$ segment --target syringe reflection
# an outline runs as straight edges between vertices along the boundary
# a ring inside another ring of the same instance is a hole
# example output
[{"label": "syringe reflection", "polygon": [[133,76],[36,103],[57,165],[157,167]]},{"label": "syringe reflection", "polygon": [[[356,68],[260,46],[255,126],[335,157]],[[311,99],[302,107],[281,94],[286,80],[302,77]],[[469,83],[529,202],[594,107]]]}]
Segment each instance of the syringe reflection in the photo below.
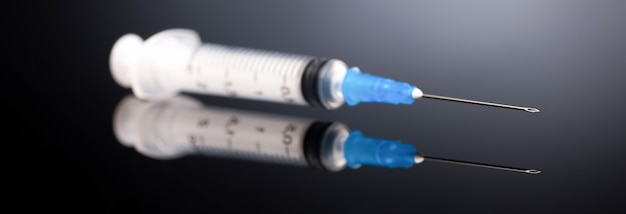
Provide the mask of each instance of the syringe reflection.
[{"label": "syringe reflection", "polygon": [[156,159],[171,159],[194,154],[232,158],[326,169],[333,172],[340,171],[347,167],[355,169],[363,165],[369,165],[393,168],[398,167],[407,168],[424,161],[432,161],[490,168],[534,174],[539,174],[538,170],[516,168],[431,157],[419,153],[413,145],[387,139],[373,138],[362,135],[360,131],[352,131],[345,125],[339,122],[329,122],[236,110],[207,106],[189,97],[179,96],[164,100],[147,102],[128,95],[119,103],[114,115],[114,129],[117,139],[126,146],[133,147],[141,154]]}]

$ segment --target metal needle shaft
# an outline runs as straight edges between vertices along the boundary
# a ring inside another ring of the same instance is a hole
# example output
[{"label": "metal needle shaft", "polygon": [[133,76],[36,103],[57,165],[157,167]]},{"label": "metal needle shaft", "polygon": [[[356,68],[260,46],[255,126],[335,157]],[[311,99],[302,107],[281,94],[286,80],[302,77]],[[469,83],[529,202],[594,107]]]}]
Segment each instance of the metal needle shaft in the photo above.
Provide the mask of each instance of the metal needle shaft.
[{"label": "metal needle shaft", "polygon": [[538,174],[541,172],[540,170],[532,169],[515,168],[515,167],[502,166],[487,164],[478,163],[465,161],[454,160],[442,158],[423,156],[422,156],[424,161],[428,161],[446,163],[450,164],[463,165],[477,167],[495,169],[501,170],[518,172],[530,174]]},{"label": "metal needle shaft", "polygon": [[526,107],[517,106],[509,105],[494,103],[479,101],[464,99],[435,95],[427,94],[423,94],[422,97],[434,99],[444,100],[451,101],[466,103],[482,105],[489,106],[504,108],[514,109],[521,110],[534,113],[536,112],[540,112],[540,110],[536,108]]}]

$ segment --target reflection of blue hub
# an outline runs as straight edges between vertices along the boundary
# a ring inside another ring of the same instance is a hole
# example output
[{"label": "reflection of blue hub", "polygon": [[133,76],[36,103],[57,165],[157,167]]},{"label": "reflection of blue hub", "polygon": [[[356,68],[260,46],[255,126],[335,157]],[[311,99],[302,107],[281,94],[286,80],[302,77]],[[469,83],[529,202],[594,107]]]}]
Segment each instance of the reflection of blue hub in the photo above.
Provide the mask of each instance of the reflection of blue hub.
[{"label": "reflection of blue hub", "polygon": [[416,147],[410,144],[405,144],[399,141],[364,136],[360,131],[356,130],[351,132],[344,145],[344,154],[349,168],[357,168],[363,165],[368,165],[392,168],[402,167],[403,168],[410,168],[415,162],[414,158],[417,152]]}]

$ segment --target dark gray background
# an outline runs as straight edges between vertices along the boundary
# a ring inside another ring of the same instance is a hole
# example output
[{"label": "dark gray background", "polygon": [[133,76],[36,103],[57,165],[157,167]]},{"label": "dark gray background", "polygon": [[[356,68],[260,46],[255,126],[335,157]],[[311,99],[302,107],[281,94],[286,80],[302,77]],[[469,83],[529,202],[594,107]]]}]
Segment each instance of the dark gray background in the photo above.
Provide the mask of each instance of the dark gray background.
[{"label": "dark gray background", "polygon": [[[16,152],[20,178],[18,198],[31,205],[23,208],[82,213],[91,212],[198,213],[252,210],[279,213],[416,213],[496,212],[500,213],[623,212],[625,169],[624,155],[626,134],[625,98],[626,58],[626,1],[489,1],[315,1],[301,2],[279,1],[120,1],[45,3],[10,6],[6,12],[12,32],[4,32],[15,40],[5,41],[4,72],[3,85],[9,114],[19,118],[10,132],[17,134],[32,149]],[[204,41],[319,56],[335,57],[370,73],[412,82],[428,93],[535,107],[542,109],[539,114],[431,100],[418,100],[412,107],[369,104],[334,111],[195,95],[206,104],[245,108],[251,110],[342,122],[371,136],[401,140],[415,145],[426,154],[465,160],[541,169],[539,176],[425,162],[410,169],[381,169],[369,167],[332,173],[309,169],[204,157],[187,157],[171,161],[153,160],[119,144],[114,138],[111,121],[116,104],[131,91],[117,86],[110,75],[108,60],[110,48],[119,36],[132,32],[146,37],[167,28],[189,28],[198,31]]]}]

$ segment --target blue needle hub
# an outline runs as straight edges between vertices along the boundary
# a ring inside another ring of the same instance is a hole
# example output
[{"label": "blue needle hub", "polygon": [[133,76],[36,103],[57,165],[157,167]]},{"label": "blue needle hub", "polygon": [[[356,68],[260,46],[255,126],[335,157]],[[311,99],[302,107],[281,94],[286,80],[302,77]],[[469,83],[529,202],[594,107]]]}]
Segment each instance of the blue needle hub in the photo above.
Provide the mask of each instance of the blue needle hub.
[{"label": "blue needle hub", "polygon": [[416,87],[408,83],[361,72],[357,67],[351,67],[347,72],[342,84],[342,92],[346,103],[350,106],[354,106],[362,102],[371,102],[393,104],[413,104],[415,100],[413,96],[413,92],[416,88]]}]

